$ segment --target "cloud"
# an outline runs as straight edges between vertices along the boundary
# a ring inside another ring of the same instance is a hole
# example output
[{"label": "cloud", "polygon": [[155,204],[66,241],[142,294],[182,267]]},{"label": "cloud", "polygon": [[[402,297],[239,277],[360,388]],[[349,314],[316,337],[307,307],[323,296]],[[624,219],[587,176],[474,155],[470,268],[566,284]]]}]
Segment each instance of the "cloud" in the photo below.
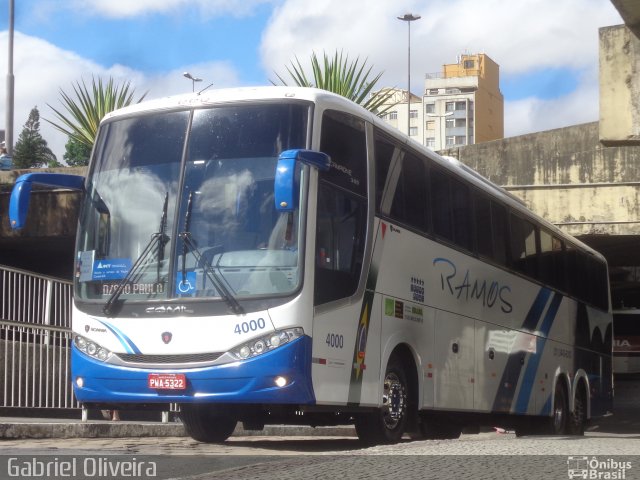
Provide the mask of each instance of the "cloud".
[{"label": "cloud", "polygon": [[586,71],[580,76],[577,88],[572,92],[561,97],[547,100],[532,97],[510,102],[505,102],[505,137],[509,137],[534,132],[547,130],[589,122],[598,121],[599,113],[599,89],[597,71],[591,69]]},{"label": "cloud", "polygon": [[[233,65],[225,62],[208,62],[189,65],[173,70],[152,75],[148,75],[121,65],[103,66],[69,51],[63,50],[43,40],[16,32],[14,42],[14,74],[15,78],[14,99],[14,142],[16,142],[32,108],[37,106],[41,117],[40,132],[60,161],[65,151],[67,137],[44,120],[56,121],[55,115],[48,104],[57,109],[63,108],[60,102],[60,90],[71,93],[73,84],[83,80],[88,85],[93,77],[100,78],[113,77],[115,81],[123,83],[129,81],[135,90],[134,99],[148,91],[147,99],[161,97],[190,91],[189,81],[182,76],[184,71],[197,71],[202,78],[216,78],[215,88],[220,88],[239,85],[239,76]],[[8,33],[0,31],[0,51],[7,51]],[[6,112],[6,95],[0,95],[0,112]],[[0,120],[1,128],[5,128],[5,115]],[[6,73],[6,64],[0,72],[4,79]],[[197,85],[203,89],[206,85]]]},{"label": "cloud", "polygon": [[75,0],[71,3],[73,8],[90,14],[104,16],[110,18],[128,18],[150,14],[174,14],[185,11],[196,10],[208,16],[225,15],[230,15],[238,17],[249,15],[259,6],[271,2],[271,0]]},{"label": "cloud", "polygon": [[261,51],[263,66],[270,78],[275,78],[274,71],[286,75],[285,67],[296,56],[305,64],[313,50],[317,53],[342,50],[352,57],[367,58],[375,73],[384,71],[380,86],[407,87],[407,23],[395,19],[407,12],[422,15],[421,19],[411,23],[411,80],[413,93],[420,93],[426,73],[440,72],[444,63],[454,63],[460,53],[485,53],[498,63],[502,74],[524,75],[543,69],[561,69],[580,78],[576,90],[553,100],[526,98],[513,102],[507,101],[505,108],[505,131],[512,134],[527,133],[571,124],[597,120],[597,96],[598,27],[622,23],[619,15],[610,2],[599,0],[509,0],[400,0],[394,3],[383,0],[369,0],[364,9],[359,3],[340,0],[288,0],[275,10],[263,35]]}]

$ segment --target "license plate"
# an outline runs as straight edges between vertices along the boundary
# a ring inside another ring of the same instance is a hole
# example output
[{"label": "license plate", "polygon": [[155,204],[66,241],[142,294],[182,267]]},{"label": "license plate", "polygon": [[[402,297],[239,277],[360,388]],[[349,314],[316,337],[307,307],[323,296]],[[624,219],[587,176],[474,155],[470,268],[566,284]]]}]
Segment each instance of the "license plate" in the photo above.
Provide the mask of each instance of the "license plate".
[{"label": "license plate", "polygon": [[153,389],[174,390],[182,390],[186,389],[186,378],[184,374],[149,374],[148,379],[148,387]]}]

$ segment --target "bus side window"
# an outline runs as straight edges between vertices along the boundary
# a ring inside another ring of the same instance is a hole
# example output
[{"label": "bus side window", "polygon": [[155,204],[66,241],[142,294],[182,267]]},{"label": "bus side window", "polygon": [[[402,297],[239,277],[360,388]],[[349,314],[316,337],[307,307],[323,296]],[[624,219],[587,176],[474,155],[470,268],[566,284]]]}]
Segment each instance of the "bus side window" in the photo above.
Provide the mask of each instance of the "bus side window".
[{"label": "bus side window", "polygon": [[427,231],[426,214],[426,177],[424,164],[415,156],[407,153],[402,160],[402,166],[391,207],[391,218],[421,231]]},{"label": "bus side window", "polygon": [[451,216],[451,207],[450,180],[448,176],[439,170],[432,168],[430,171],[430,206],[433,225],[433,233],[442,238],[448,240],[453,241],[453,228]]},{"label": "bus side window", "polygon": [[314,301],[316,305],[352,296],[356,293],[362,271],[367,221],[367,205],[366,201],[367,185],[366,177],[367,167],[366,137],[363,120],[340,112],[326,111],[323,117],[320,150],[330,155],[332,163],[330,170],[319,174],[316,231],[316,259]]},{"label": "bus side window", "polygon": [[541,228],[540,233],[540,252],[538,272],[541,281],[563,291],[565,290],[564,271],[564,260],[563,245],[562,241],[545,230]]},{"label": "bus side window", "polygon": [[523,273],[533,278],[537,278],[537,267],[536,226],[521,217],[511,214],[510,219],[511,260],[511,265],[514,269]]}]

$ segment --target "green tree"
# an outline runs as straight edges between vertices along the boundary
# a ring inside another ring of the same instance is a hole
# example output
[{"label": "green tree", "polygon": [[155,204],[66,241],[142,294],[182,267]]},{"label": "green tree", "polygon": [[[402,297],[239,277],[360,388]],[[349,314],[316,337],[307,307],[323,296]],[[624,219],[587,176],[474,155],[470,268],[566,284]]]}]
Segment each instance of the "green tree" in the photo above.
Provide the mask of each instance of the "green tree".
[{"label": "green tree", "polygon": [[[312,87],[326,90],[344,96],[374,113],[381,115],[394,105],[387,103],[391,97],[392,93],[380,93],[372,95],[375,85],[384,73],[382,71],[370,79],[372,67],[367,68],[367,60],[360,63],[359,58],[349,62],[349,57],[341,52],[336,51],[332,58],[324,52],[322,62],[314,51],[311,56],[311,72],[308,76],[297,56],[290,66],[286,66],[287,71],[295,85],[303,87]],[[281,85],[288,85],[287,81],[275,71],[275,73]],[[279,84],[271,80],[272,85]]]},{"label": "green tree", "polygon": [[85,144],[78,141],[71,137],[70,136],[65,146],[65,151],[63,158],[68,166],[87,166],[92,149]]},{"label": "green tree", "polygon": [[[90,150],[92,149],[100,122],[107,113],[134,103],[134,90],[130,85],[130,81],[118,86],[111,77],[104,85],[102,79],[93,78],[91,88],[82,81],[73,85],[75,98],[60,89],[61,101],[66,113],[49,106],[54,111],[59,123],[46,119],[45,120],[75,141],[85,145]],[[141,102],[147,94],[145,93],[135,103]]]},{"label": "green tree", "polygon": [[41,135],[39,130],[40,126],[40,115],[36,106],[30,112],[29,116],[17,141],[14,148],[13,155],[14,166],[19,169],[32,168],[36,168],[57,163],[56,155],[50,150],[46,141]]}]

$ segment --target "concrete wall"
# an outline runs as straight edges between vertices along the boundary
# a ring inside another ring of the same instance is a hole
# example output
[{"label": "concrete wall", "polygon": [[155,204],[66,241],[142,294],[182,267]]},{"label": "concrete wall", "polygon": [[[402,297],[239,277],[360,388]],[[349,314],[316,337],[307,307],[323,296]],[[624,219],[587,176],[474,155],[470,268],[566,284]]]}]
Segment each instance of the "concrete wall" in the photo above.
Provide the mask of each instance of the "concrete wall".
[{"label": "concrete wall", "polygon": [[640,146],[605,147],[598,140],[598,122],[569,127],[451,149],[443,153],[457,158],[497,184],[505,187],[524,200],[528,207],[552,223],[556,224],[572,235],[582,235],[600,233],[619,235],[640,233]]},{"label": "concrete wall", "polygon": [[600,54],[599,74],[600,82],[600,141],[606,145],[640,145],[640,40],[624,25],[619,25],[599,29]]}]

